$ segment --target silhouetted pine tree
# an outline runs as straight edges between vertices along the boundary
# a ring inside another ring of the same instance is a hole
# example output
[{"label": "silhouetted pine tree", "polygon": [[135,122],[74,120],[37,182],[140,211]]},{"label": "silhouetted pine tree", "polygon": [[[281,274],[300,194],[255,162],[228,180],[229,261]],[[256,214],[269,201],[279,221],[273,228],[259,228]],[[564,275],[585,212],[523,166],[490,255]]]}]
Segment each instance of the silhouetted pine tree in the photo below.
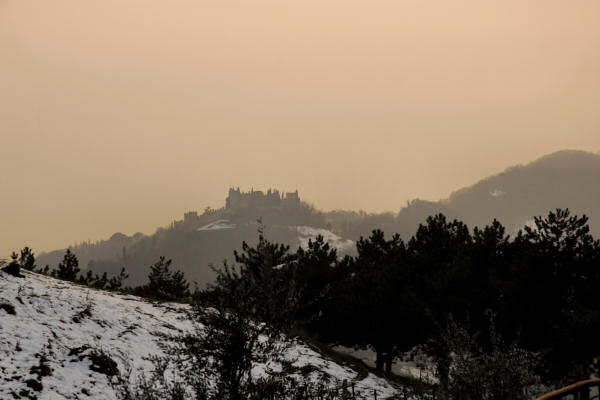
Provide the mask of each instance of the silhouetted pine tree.
[{"label": "silhouetted pine tree", "polygon": [[294,319],[297,324],[310,325],[318,319],[331,297],[334,284],[341,276],[341,270],[338,266],[337,251],[326,243],[322,235],[318,235],[314,241],[309,239],[307,250],[299,247],[292,262],[287,265],[289,282],[296,294],[297,309],[295,311]]},{"label": "silhouetted pine tree", "polygon": [[58,265],[58,268],[52,271],[51,275],[60,279],[71,281],[76,281],[80,270],[78,265],[79,263],[76,255],[71,252],[68,248],[62,260]]},{"label": "silhouetted pine tree", "polygon": [[535,227],[527,227],[517,235],[513,244],[515,261],[510,265],[511,279],[506,286],[506,293],[502,299],[499,315],[513,329],[520,329],[523,345],[532,350],[544,350],[545,378],[558,379],[569,375],[569,379],[575,380],[582,379],[599,370],[597,364],[592,369],[594,357],[600,354],[600,346],[594,338],[600,336],[600,294],[597,288],[600,283],[600,244],[590,235],[586,216],[572,216],[568,210],[557,209],[546,216],[534,218]]},{"label": "silhouetted pine tree", "polygon": [[106,288],[110,290],[119,290],[123,287],[123,283],[129,276],[126,272],[125,267],[122,267],[121,271],[120,271],[119,275],[112,276],[108,281],[107,284]]},{"label": "silhouetted pine tree", "polygon": [[[406,246],[399,236],[395,235],[389,240],[385,239],[383,231],[374,230],[369,238],[361,238],[357,243],[358,256],[349,261],[349,266],[343,276],[343,283],[337,286],[332,303],[323,319],[329,321],[325,334],[329,339],[347,346],[373,348],[376,353],[376,369],[390,372],[392,362],[398,352],[403,351],[418,343],[419,336],[413,334],[420,331],[418,320],[420,311],[419,302],[414,300],[410,290],[408,278],[409,269],[406,263]],[[410,320],[410,329],[406,326]]]},{"label": "silhouetted pine tree", "polygon": [[298,292],[294,286],[291,271],[287,267],[294,257],[288,254],[289,246],[269,242],[259,230],[259,243],[253,248],[243,241],[241,253],[233,252],[237,264],[231,268],[226,262],[221,269],[216,270],[217,276],[215,283],[198,294],[198,299],[203,302],[221,308],[231,310],[242,315],[282,328],[290,326],[293,322],[295,311],[298,307]]},{"label": "silhouetted pine tree", "polygon": [[20,252],[19,262],[21,266],[21,268],[23,268],[27,270],[32,271],[36,268],[35,260],[35,256],[33,252],[29,247],[24,247]]},{"label": "silhouetted pine tree", "polygon": [[190,297],[189,284],[186,280],[183,272],[179,271],[172,271],[170,268],[172,260],[161,256],[158,262],[157,262],[150,267],[151,270],[148,276],[149,283],[136,291],[140,294],[162,300],[181,300]]}]

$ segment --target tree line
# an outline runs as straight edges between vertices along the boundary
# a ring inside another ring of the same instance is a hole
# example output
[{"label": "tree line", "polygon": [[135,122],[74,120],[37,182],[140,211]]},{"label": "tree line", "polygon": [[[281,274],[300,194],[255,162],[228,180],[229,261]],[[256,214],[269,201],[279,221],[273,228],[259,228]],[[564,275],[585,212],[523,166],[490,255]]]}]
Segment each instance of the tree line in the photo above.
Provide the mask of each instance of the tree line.
[{"label": "tree line", "polygon": [[11,261],[1,269],[15,276],[22,276],[21,269],[39,273],[59,279],[76,283],[98,289],[117,291],[136,295],[156,300],[173,301],[190,301],[190,295],[189,284],[186,280],[183,272],[171,268],[172,261],[161,256],[158,261],[149,267],[148,283],[133,287],[126,287],[123,283],[128,277],[125,267],[121,268],[120,273],[110,276],[105,272],[101,275],[94,273],[93,269],[88,268],[86,273],[82,275],[77,256],[70,249],[66,250],[62,260],[55,268],[51,269],[49,264],[42,268],[37,267],[33,250],[26,246],[18,253],[14,251],[11,255]]},{"label": "tree line", "polygon": [[[244,244],[240,253],[235,253],[235,265],[221,268],[213,285],[196,295],[197,301],[247,315],[289,332],[303,331],[323,342],[361,348],[372,348],[377,354],[377,370],[390,372],[393,361],[418,347],[435,359],[440,385],[449,389],[455,354],[457,338],[450,339],[449,326],[461,327],[469,337],[469,354],[479,353],[479,361],[492,354],[522,354],[521,375],[512,377],[514,382],[532,383],[534,377],[545,383],[558,383],[587,378],[598,371],[597,356],[600,352],[600,344],[596,339],[600,332],[600,243],[590,235],[587,216],[572,216],[568,209],[558,209],[543,217],[534,217],[534,225],[525,227],[512,239],[499,221],[471,231],[459,220],[448,220],[442,213],[429,217],[406,242],[397,235],[387,236],[379,229],[357,242],[357,256],[340,258],[321,237],[293,253],[285,246],[270,242],[261,234],[256,248]],[[515,364],[504,369],[507,375],[519,369]]]},{"label": "tree line", "polygon": [[[532,226],[526,226],[512,239],[499,221],[471,230],[461,221],[447,219],[442,213],[429,217],[406,242],[397,235],[387,236],[380,229],[357,241],[357,255],[341,257],[320,237],[294,252],[288,246],[268,241],[260,228],[256,247],[243,242],[241,251],[234,253],[235,263],[216,268],[217,278],[208,288],[191,292],[182,272],[172,270],[170,260],[161,259],[150,268],[149,283],[126,291],[156,299],[189,301],[194,305],[195,319],[243,340],[235,342],[247,350],[244,340],[256,340],[259,334],[252,327],[259,321],[272,332],[301,335],[321,342],[375,350],[377,371],[390,373],[395,360],[409,355],[417,349],[431,358],[439,381],[436,390],[439,398],[468,398],[511,399],[526,398],[526,388],[536,383],[557,384],[587,378],[600,369],[595,360],[600,353],[600,290],[600,243],[590,235],[587,217],[571,215],[568,209],[558,209],[543,217],[535,217]],[[41,270],[56,277],[98,287],[121,290],[126,271],[117,276],[80,275],[72,253],[68,251],[56,270]],[[243,380],[257,391],[248,379],[248,354],[237,364],[231,362],[239,351],[233,348],[223,356],[217,368],[243,368],[223,371],[222,393],[238,393],[233,398],[246,398],[234,387]],[[212,342],[201,348],[195,347],[201,335],[178,339],[188,355],[195,351],[204,357],[211,351],[215,362],[220,360],[215,354],[232,336],[226,336],[220,346]],[[35,270],[33,253],[26,248],[20,255],[14,253],[9,266]]]}]

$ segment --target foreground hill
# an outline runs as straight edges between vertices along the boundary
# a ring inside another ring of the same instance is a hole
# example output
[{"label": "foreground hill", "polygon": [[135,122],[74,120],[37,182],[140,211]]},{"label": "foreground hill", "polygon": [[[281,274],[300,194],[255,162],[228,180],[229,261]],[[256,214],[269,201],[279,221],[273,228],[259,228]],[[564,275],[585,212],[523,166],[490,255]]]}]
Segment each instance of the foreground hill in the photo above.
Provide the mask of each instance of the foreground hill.
[{"label": "foreground hill", "polygon": [[[161,336],[188,331],[195,328],[186,315],[186,305],[166,303],[151,303],[136,297],[95,290],[27,272],[24,278],[17,278],[0,271],[0,399],[20,398],[57,399],[117,399],[119,386],[114,384],[118,375],[126,377],[133,383],[143,374],[148,376],[153,366],[146,356],[163,354],[160,344]],[[370,374],[358,374],[349,367],[340,365],[326,359],[306,344],[292,342],[283,357],[295,367],[310,370],[312,374],[323,374],[329,377],[332,386],[344,381],[354,382],[358,393],[372,393],[376,390],[380,399],[395,395],[396,390],[384,380]],[[255,365],[253,372],[259,374],[267,368],[277,368],[277,365]]]}]

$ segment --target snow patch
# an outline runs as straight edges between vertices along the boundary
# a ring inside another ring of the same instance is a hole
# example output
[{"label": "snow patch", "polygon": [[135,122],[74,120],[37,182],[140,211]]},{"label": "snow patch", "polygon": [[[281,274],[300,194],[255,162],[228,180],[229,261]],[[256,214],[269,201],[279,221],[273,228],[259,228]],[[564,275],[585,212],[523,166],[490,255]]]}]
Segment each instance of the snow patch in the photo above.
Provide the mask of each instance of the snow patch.
[{"label": "snow patch", "polygon": [[320,235],[324,237],[325,242],[342,253],[350,251],[355,247],[354,241],[343,238],[326,229],[320,228],[315,228],[307,226],[298,226],[297,231],[299,235],[300,246],[306,250],[308,247],[309,240],[315,240],[318,235]]},{"label": "snow patch", "polygon": [[493,197],[498,197],[505,196],[507,194],[506,192],[499,189],[495,189],[489,192],[489,194]]},{"label": "snow patch", "polygon": [[236,228],[236,224],[232,224],[229,220],[225,219],[221,219],[214,222],[208,224],[201,227],[197,228],[197,231],[202,231],[223,230],[227,230],[234,229]]}]

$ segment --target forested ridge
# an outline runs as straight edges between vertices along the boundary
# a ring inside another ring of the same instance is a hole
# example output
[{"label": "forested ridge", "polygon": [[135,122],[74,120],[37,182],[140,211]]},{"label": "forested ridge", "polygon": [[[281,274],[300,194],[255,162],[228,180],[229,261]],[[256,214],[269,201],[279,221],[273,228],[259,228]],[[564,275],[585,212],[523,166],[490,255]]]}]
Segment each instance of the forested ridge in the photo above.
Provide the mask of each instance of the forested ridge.
[{"label": "forested ridge", "polygon": [[[297,228],[303,226],[327,230],[345,240],[357,241],[361,237],[368,237],[373,229],[380,229],[389,234],[398,233],[406,243],[428,216],[442,213],[448,218],[462,221],[470,226],[484,226],[495,218],[502,222],[506,232],[513,237],[527,223],[533,223],[533,216],[543,214],[552,209],[569,207],[575,214],[585,214],[591,218],[590,231],[597,236],[600,232],[597,221],[600,217],[600,192],[596,183],[600,174],[600,155],[577,151],[560,151],[543,157],[529,164],[511,167],[499,174],[485,178],[473,185],[454,192],[446,199],[438,201],[412,200],[405,205],[399,204],[397,212],[371,213],[363,211],[323,211],[306,202],[297,192],[283,193],[276,190],[243,192],[238,189],[230,189],[223,208],[216,209],[206,208],[201,212],[187,212],[182,220],[177,220],[149,235],[138,233],[131,235],[116,233],[108,239],[96,242],[86,241],[69,247],[79,258],[82,270],[89,268],[100,273],[117,274],[125,265],[129,274],[128,285],[139,285],[146,282],[146,267],[162,256],[169,258],[192,280],[204,286],[214,279],[215,275],[208,265],[221,263],[224,258],[233,261],[232,252],[244,242],[257,245],[256,219],[260,217],[267,227],[266,236],[295,249],[302,238]],[[65,253],[64,249],[38,255],[40,264],[56,265]],[[229,229],[203,230],[203,227],[225,219]]]}]

